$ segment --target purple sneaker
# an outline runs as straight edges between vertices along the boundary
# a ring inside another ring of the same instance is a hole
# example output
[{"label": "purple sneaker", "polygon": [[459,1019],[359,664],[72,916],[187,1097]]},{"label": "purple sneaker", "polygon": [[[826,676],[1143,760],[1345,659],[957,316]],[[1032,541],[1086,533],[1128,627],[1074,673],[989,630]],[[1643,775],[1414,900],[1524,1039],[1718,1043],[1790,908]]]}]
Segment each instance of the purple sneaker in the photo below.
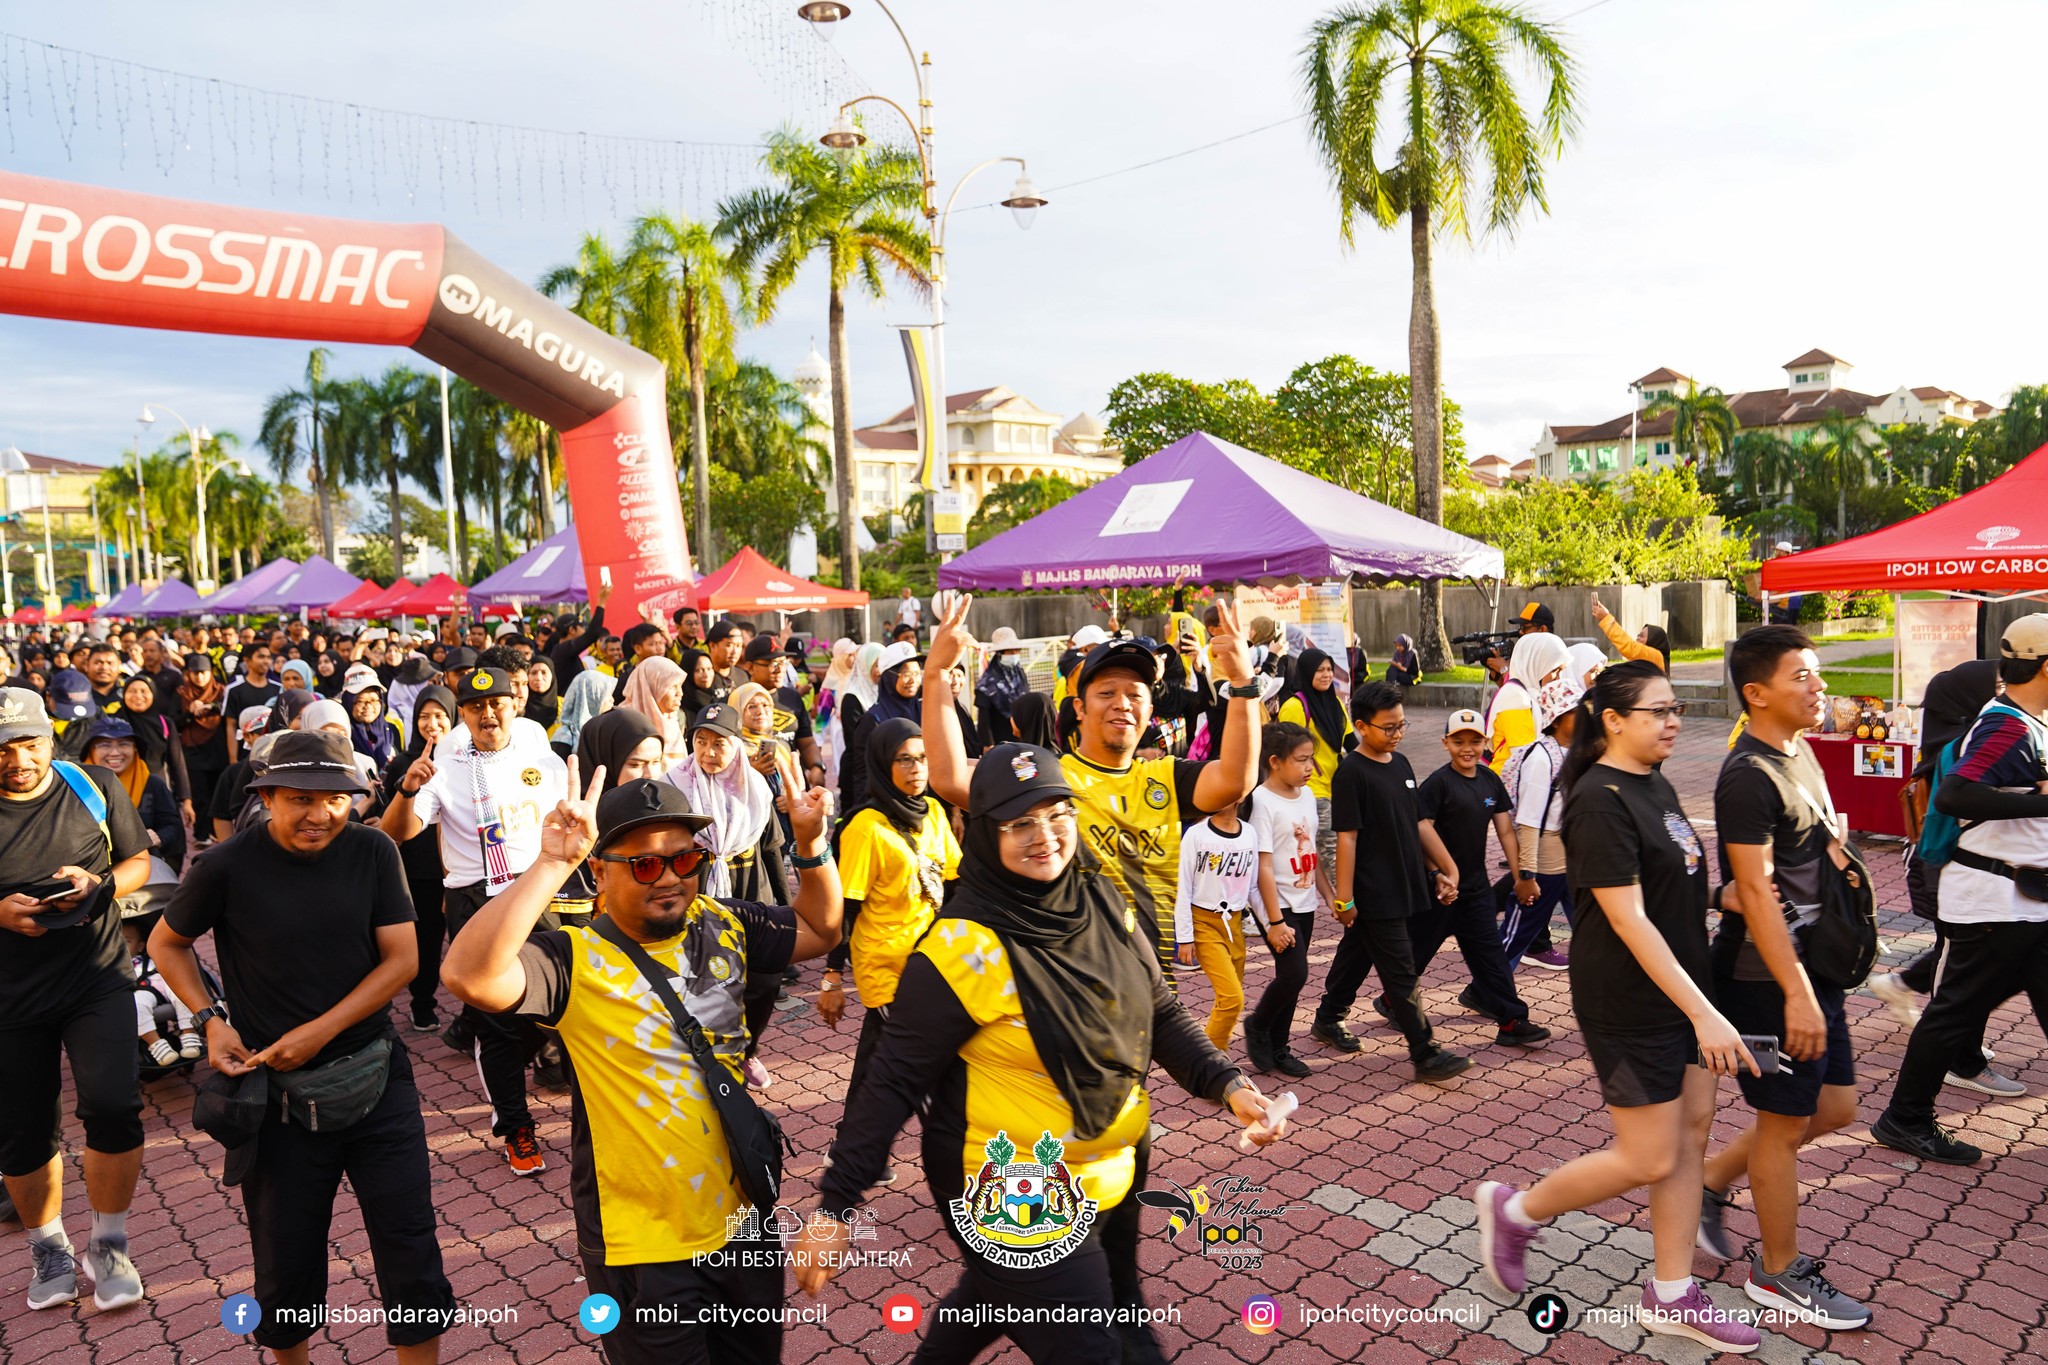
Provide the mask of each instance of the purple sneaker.
[{"label": "purple sneaker", "polygon": [[1520,1296],[1527,1288],[1525,1261],[1527,1248],[1541,1229],[1534,1227],[1524,1227],[1507,1214],[1506,1205],[1518,1191],[1511,1185],[1487,1181],[1478,1186],[1474,1195],[1479,1235],[1480,1259],[1489,1278],[1506,1292]]},{"label": "purple sneaker", "polygon": [[1521,964],[1561,971],[1567,969],[1569,960],[1566,951],[1560,948],[1553,947],[1537,953],[1525,953],[1520,960]]},{"label": "purple sneaker", "polygon": [[1652,1283],[1643,1286],[1640,1314],[1642,1326],[1651,1333],[1683,1337],[1697,1341],[1718,1352],[1744,1354],[1757,1350],[1762,1342],[1761,1334],[1752,1326],[1731,1316],[1713,1304],[1696,1279],[1688,1292],[1675,1302],[1665,1303],[1658,1299]]}]

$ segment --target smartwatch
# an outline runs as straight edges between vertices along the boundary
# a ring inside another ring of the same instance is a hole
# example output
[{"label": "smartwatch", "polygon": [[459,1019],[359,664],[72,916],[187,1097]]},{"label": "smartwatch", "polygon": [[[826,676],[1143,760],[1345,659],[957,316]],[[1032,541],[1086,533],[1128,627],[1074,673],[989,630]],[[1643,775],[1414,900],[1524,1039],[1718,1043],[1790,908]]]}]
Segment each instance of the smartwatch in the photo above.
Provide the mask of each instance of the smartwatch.
[{"label": "smartwatch", "polygon": [[1263,694],[1263,689],[1255,677],[1244,684],[1226,684],[1224,689],[1228,697],[1240,699],[1259,699]]},{"label": "smartwatch", "polygon": [[225,1009],[220,1003],[214,1003],[194,1012],[192,1016],[191,1025],[195,1031],[203,1031],[208,1022],[216,1018],[226,1022],[228,1017]]}]

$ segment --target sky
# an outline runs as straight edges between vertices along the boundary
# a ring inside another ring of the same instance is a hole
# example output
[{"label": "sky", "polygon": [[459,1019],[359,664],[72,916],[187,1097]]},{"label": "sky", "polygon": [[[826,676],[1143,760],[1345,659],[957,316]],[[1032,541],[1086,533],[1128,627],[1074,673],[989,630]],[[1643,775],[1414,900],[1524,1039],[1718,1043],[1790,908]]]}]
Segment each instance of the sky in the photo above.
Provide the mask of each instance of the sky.
[{"label": "sky", "polygon": [[[2048,381],[2037,243],[2048,195],[2038,168],[2037,54],[2048,44],[2048,5],[1982,0],[1759,3],[1754,0],[1537,0],[1531,8],[1561,22],[1580,66],[1582,131],[1548,177],[1549,214],[1529,216],[1512,237],[1442,242],[1436,264],[1446,393],[1464,409],[1469,452],[1524,457],[1546,421],[1593,422],[1627,411],[1629,381],[1664,364],[1729,390],[1782,386],[1781,364],[1815,345],[1855,363],[1850,385],[1871,393],[1930,383],[1998,403],[2017,384]],[[985,170],[960,195],[949,229],[947,379],[952,392],[1001,384],[1060,414],[1101,410],[1110,387],[1144,370],[1277,386],[1296,365],[1336,353],[1404,372],[1411,275],[1407,232],[1361,227],[1351,250],[1339,240],[1337,207],[1299,121],[1236,137],[1299,113],[1299,51],[1323,5],[1211,0],[901,0],[893,8],[933,65],[940,194],[981,159],[1022,155],[1049,203],[1025,232],[999,207],[1011,168]],[[32,5],[0,2],[0,33],[195,76],[445,118],[599,134],[747,145],[783,122],[821,131],[834,103],[824,82],[912,99],[910,61],[876,5],[858,0],[823,58],[789,0],[626,0],[305,6],[268,3]],[[144,144],[164,106],[125,81],[48,75],[15,44],[0,89],[7,167],[34,175],[332,216],[438,221],[524,279],[569,259],[583,231],[620,235],[639,205],[583,194],[431,186],[409,205],[400,155],[336,151],[339,182],[303,175],[289,138],[273,152],[192,131],[167,174]],[[299,378],[307,345],[0,317],[0,443],[96,462],[126,453],[145,401],[249,440],[266,396]],[[924,320],[926,306],[902,290],[849,308],[855,422],[879,422],[909,401],[895,324]],[[740,349],[787,374],[824,335],[826,283],[814,266]],[[410,353],[356,346],[341,349],[340,372],[376,372]],[[697,177],[698,202],[666,205],[709,217],[724,175]],[[1228,138],[1224,145],[1120,175],[1108,173]]]}]

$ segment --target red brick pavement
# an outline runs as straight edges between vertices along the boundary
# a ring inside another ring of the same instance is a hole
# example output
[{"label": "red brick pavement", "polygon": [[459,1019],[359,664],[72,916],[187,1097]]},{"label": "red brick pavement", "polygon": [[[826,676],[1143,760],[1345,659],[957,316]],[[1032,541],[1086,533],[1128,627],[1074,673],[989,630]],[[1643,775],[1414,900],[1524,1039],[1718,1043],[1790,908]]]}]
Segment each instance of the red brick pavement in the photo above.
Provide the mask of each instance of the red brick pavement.
[{"label": "red brick pavement", "polygon": [[[1268,1228],[1260,1270],[1226,1270],[1165,1239],[1161,1216],[1149,1213],[1142,1257],[1152,1304],[1180,1314],[1158,1332],[1169,1354],[1187,1362],[1458,1361],[1703,1359],[1699,1348],[1587,1322],[1576,1312],[1597,1298],[1632,1299],[1645,1272],[1646,1214],[1641,1198],[1620,1199],[1546,1234],[1531,1257],[1532,1278],[1573,1301],[1573,1327],[1548,1343],[1476,1275],[1467,1193],[1490,1172],[1521,1183],[1611,1136],[1571,1018],[1564,975],[1525,969],[1521,979],[1537,1020],[1559,1031],[1551,1048],[1531,1055],[1493,1047],[1490,1027],[1455,1006],[1461,964],[1451,952],[1426,977],[1426,1004],[1446,1044],[1473,1054],[1476,1066],[1447,1089],[1413,1084],[1395,1034],[1354,1021],[1370,1042],[1358,1059],[1304,1046],[1317,1075],[1296,1085],[1307,1122],[1270,1155],[1239,1156],[1224,1122],[1157,1076],[1154,1176],[1188,1185],[1237,1174],[1267,1187],[1260,1203],[1288,1207]],[[1944,1092],[1944,1112],[1991,1155],[1976,1169],[1925,1168],[1868,1140],[1863,1126],[1882,1108],[1906,1033],[1867,995],[1850,1004],[1864,1078],[1861,1123],[1806,1154],[1805,1246],[1824,1255],[1838,1285],[1877,1306],[1873,1327],[1861,1333],[1775,1332],[1764,1359],[1995,1362],[2048,1358],[2048,1226],[2043,1219],[2048,1080],[2040,1031],[2017,1003],[1993,1018],[1989,1042],[2035,1093],[2014,1103]],[[478,1309],[515,1309],[516,1321],[458,1327],[444,1342],[445,1360],[547,1362],[597,1358],[575,1315],[583,1293],[567,1199],[567,1100],[537,1097],[549,1169],[535,1181],[513,1178],[487,1135],[487,1111],[472,1067],[434,1039],[408,1034],[423,1095],[447,1268],[460,1299]],[[135,1365],[245,1358],[217,1321],[220,1299],[252,1285],[240,1200],[219,1186],[220,1150],[189,1127],[190,1084],[176,1077],[147,1086],[148,1152],[130,1227],[135,1258],[152,1292],[146,1304],[103,1315],[87,1304],[34,1314],[20,1303],[27,1267],[15,1226],[0,1236],[12,1279],[0,1320],[0,1361],[39,1365]],[[916,1340],[884,1329],[878,1302],[902,1290],[934,1303],[955,1279],[954,1255],[917,1173],[914,1135],[897,1144],[902,1183],[877,1195],[878,1249],[908,1251],[909,1269],[851,1268],[826,1292],[827,1322],[790,1329],[787,1358],[850,1365],[906,1360]],[[778,1079],[769,1096],[801,1154],[791,1163],[793,1205],[804,1208],[838,1113],[858,1019],[832,1032],[802,1003],[781,1016],[764,1049]],[[375,1302],[361,1218],[345,1196],[332,1225],[331,1305]],[[1704,819],[1725,731],[1713,720],[1692,727],[1667,771]],[[1476,1311],[1478,1323],[1300,1324],[1300,1306],[1396,1309],[1440,1305]],[[1883,848],[1873,856],[1896,962],[1926,946],[1922,922],[1908,917],[1897,858]],[[331,1328],[314,1359],[355,1363],[388,1357],[378,1327]],[[1287,1315],[1278,1333],[1254,1337],[1238,1321],[1245,1297],[1271,1293]],[[77,1238],[87,1221],[76,1161],[80,1133],[67,1115],[67,1224]],[[1738,1303],[1742,1268],[1696,1258],[1723,1303]],[[1435,764],[1430,714],[1420,714],[1410,749],[1423,772]],[[1715,1128],[1717,1142],[1735,1134],[1747,1114],[1729,1086]],[[1739,1237],[1755,1235],[1745,1195],[1730,1221]],[[1255,945],[1249,985],[1254,999],[1270,971]],[[1185,993],[1198,1016],[1207,1010],[1207,986],[1197,978]],[[1321,933],[1312,962],[1327,964],[1334,927]]]}]

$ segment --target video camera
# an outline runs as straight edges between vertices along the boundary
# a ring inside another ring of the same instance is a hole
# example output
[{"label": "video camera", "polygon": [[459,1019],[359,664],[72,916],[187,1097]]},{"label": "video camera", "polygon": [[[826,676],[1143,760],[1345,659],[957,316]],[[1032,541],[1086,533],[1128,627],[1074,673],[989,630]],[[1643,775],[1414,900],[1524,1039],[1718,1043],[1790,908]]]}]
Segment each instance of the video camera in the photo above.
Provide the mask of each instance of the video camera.
[{"label": "video camera", "polygon": [[1468,666],[1482,664],[1485,659],[1496,654],[1504,658],[1509,656],[1520,634],[1518,630],[1494,632],[1473,632],[1453,637],[1450,642],[1460,646],[1462,662]]}]

